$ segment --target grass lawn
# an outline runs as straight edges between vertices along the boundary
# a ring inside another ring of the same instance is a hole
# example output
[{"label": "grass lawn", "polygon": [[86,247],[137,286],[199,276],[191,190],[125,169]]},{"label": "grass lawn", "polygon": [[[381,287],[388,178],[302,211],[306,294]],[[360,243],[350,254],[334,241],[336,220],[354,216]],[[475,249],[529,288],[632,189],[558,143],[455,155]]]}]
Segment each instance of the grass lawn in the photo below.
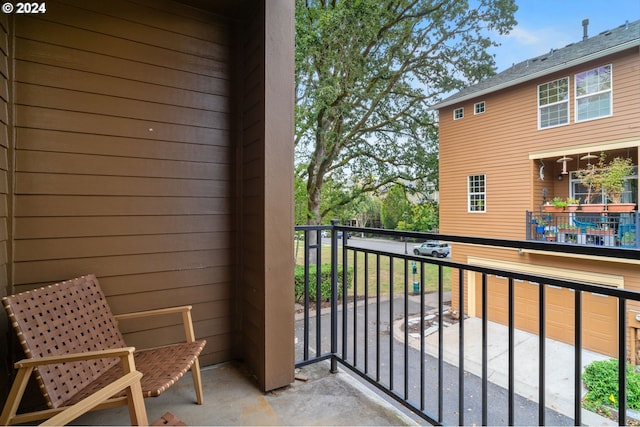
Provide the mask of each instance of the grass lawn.
[{"label": "grass lawn", "polygon": [[[355,261],[357,265],[356,273],[354,278],[357,283],[357,295],[364,295],[365,276],[368,276],[368,289],[370,297],[375,295],[377,283],[377,256],[373,254],[368,254],[358,251]],[[406,262],[408,292],[412,292],[414,279],[420,283],[420,270],[424,271],[423,281],[426,293],[437,291],[438,282],[439,266],[427,263],[416,263],[417,272],[414,276],[411,261]],[[393,258],[393,293],[403,293],[405,286],[405,260],[400,258]],[[379,272],[381,294],[389,294],[391,278],[391,258],[387,256],[379,256],[380,265]],[[451,268],[443,266],[442,271],[443,291],[451,291]],[[322,246],[322,263],[330,264],[331,260],[330,246]],[[304,265],[304,250],[297,251],[296,265]],[[348,250],[348,264],[350,268],[354,268],[354,250]],[[338,263],[342,263],[343,249],[338,248]],[[349,295],[353,295],[354,289],[352,282],[348,291]],[[368,268],[365,272],[365,256],[368,256]]]}]

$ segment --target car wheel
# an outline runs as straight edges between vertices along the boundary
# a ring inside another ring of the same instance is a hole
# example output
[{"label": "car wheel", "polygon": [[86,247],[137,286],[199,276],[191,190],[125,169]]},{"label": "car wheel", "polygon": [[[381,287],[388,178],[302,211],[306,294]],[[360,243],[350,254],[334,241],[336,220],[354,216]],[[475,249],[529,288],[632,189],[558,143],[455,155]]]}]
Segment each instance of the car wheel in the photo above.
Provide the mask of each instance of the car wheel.
[{"label": "car wheel", "polygon": [[413,251],[415,255],[420,255],[420,253],[418,249],[414,249],[414,251]]},{"label": "car wheel", "polygon": [[439,255],[437,251],[434,251],[430,254],[434,257],[438,257]]}]

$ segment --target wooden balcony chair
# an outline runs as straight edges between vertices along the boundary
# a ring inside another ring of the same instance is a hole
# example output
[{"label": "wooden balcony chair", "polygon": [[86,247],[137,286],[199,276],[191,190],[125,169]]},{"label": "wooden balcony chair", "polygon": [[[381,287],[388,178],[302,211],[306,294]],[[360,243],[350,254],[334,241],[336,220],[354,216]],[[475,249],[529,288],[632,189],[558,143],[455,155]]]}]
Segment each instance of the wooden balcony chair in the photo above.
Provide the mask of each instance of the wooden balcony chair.
[{"label": "wooden balcony chair", "polygon": [[[142,397],[159,396],[191,369],[198,405],[203,403],[201,378],[198,357],[207,341],[195,339],[189,306],[161,309],[113,316],[95,275],[87,275],[82,277],[15,295],[1,299],[26,356],[24,360],[15,363],[17,374],[0,418],[0,426],[50,418],[46,423],[65,424],[90,410],[128,404],[132,424],[148,424]],[[187,342],[136,351],[126,345],[118,326],[118,320],[181,313]],[[32,371],[49,409],[34,412],[16,414]]]}]

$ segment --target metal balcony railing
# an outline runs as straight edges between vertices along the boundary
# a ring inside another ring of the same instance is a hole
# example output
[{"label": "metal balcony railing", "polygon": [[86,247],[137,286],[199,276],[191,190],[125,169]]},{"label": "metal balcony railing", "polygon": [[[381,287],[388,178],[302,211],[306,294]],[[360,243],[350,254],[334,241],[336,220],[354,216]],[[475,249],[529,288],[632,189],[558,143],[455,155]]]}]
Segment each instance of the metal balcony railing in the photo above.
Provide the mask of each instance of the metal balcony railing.
[{"label": "metal balcony railing", "polygon": [[575,212],[536,212],[526,211],[526,232],[527,240],[532,240],[572,244],[611,247],[623,247],[640,249],[640,216],[638,212],[620,213],[601,212],[597,213]]},{"label": "metal balcony railing", "polygon": [[[431,423],[463,425],[476,424],[560,424],[583,425],[586,414],[581,407],[583,356],[583,298],[586,294],[610,297],[618,314],[614,320],[617,360],[625,362],[630,355],[627,345],[626,313],[629,301],[640,301],[640,293],[612,287],[454,262],[447,258],[434,258],[414,255],[407,241],[420,242],[431,239],[473,245],[480,251],[485,247],[573,253],[637,259],[637,249],[558,242],[552,245],[536,240],[517,241],[337,226],[296,226],[297,252],[296,298],[299,310],[296,325],[296,366],[300,367],[323,360],[331,360],[331,371],[336,371],[339,365],[355,374]],[[559,366],[554,354],[548,354],[547,317],[548,295],[564,288],[572,297],[573,313],[568,318],[574,333],[568,364]],[[531,306],[516,305],[516,296],[522,281],[536,285],[538,306],[533,310],[538,319],[537,350],[525,355],[516,352],[516,319],[522,309],[531,312]],[[500,278],[507,286],[505,335],[489,333],[493,323],[487,319],[492,302],[489,298],[490,279]],[[553,386],[550,382],[553,375],[570,380],[567,396],[574,412],[560,416],[552,409],[556,407]],[[521,396],[516,388],[522,356],[535,361],[526,375],[536,379],[534,396]],[[496,385],[490,375],[490,351],[497,345],[505,345],[507,356],[500,367],[507,381],[502,385]],[[456,312],[452,308],[465,307],[466,295],[471,275],[481,290],[475,297],[481,308],[474,319]],[[379,247],[362,247],[363,239],[355,235],[403,241],[405,250],[398,251]],[[627,396],[625,363],[618,363],[619,414],[626,413]],[[454,341],[445,341],[445,329],[452,315],[457,323]],[[481,322],[480,333],[470,339],[465,332],[465,325],[476,325]],[[480,342],[481,352],[470,360],[472,342]],[[534,405],[534,414],[523,415],[522,407]],[[428,318],[437,320],[431,327],[419,320]],[[471,364],[481,367],[471,374]],[[619,423],[624,424],[626,418],[620,414]],[[411,325],[417,317],[419,326]]]}]

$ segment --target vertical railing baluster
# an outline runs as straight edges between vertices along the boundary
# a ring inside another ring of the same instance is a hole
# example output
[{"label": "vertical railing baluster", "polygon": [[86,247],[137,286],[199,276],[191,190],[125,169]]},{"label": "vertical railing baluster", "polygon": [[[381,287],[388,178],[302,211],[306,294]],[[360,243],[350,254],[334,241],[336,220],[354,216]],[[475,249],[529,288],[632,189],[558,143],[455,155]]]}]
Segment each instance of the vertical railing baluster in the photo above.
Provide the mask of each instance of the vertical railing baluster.
[{"label": "vertical railing baluster", "polygon": [[[309,360],[309,350],[310,340],[309,336],[310,332],[309,315],[310,304],[309,273],[309,231],[305,229],[304,234],[304,252],[303,256],[304,262],[304,304],[303,347],[303,360]],[[317,353],[315,354],[318,356],[320,350],[316,344]]]},{"label": "vertical railing baluster", "polygon": [[546,403],[546,320],[546,300],[545,283],[539,283],[539,364],[539,397],[538,395],[539,401],[538,407],[539,411],[539,425],[545,425],[546,423],[545,417]]},{"label": "vertical railing baluster", "polygon": [[368,342],[369,332],[369,268],[369,254],[364,252],[364,302],[365,300],[364,309],[364,370],[367,375],[369,372],[369,346]]},{"label": "vertical railing baluster", "polygon": [[347,359],[348,343],[348,303],[347,299],[348,283],[347,279],[348,277],[348,255],[346,233],[344,230],[342,233],[341,245],[342,249],[342,323],[342,356],[343,360]]},{"label": "vertical railing baluster", "polygon": [[515,339],[514,335],[515,331],[514,306],[515,304],[514,299],[515,295],[514,288],[514,281],[512,276],[510,276],[508,282],[508,424],[511,426],[515,424],[515,416],[514,412],[515,406],[515,350]]},{"label": "vertical railing baluster", "polygon": [[425,330],[424,326],[425,320],[425,292],[424,288],[425,284],[425,277],[424,263],[420,262],[419,284],[420,300],[420,337],[421,335],[420,344],[420,408],[423,412],[425,408],[425,377],[426,373],[425,364]]},{"label": "vertical railing baluster", "polygon": [[393,262],[394,260],[393,256],[389,256],[390,265],[389,270],[390,281],[389,288],[390,297],[389,302],[389,348],[389,365],[390,375],[389,384],[390,390],[394,391],[394,340],[393,333],[394,311],[394,266]]},{"label": "vertical railing baluster", "polygon": [[482,280],[481,284],[482,300],[481,304],[482,306],[482,425],[484,426],[488,425],[488,300],[487,277],[486,273],[482,273]]},{"label": "vertical railing baluster", "polygon": [[316,239],[317,241],[315,250],[316,258],[316,267],[315,284],[316,294],[315,298],[316,306],[316,353],[318,358],[322,353],[322,337],[321,333],[322,329],[321,325],[322,295],[322,289],[321,285],[322,281],[322,256],[321,233],[317,233],[321,236],[316,235]]},{"label": "vertical railing baluster", "polygon": [[408,283],[409,273],[408,264],[408,260],[406,257],[404,260],[404,331],[404,396],[405,400],[408,399],[409,390],[408,379],[409,351],[409,327],[408,323],[409,319],[409,302]]},{"label": "vertical railing baluster", "polygon": [[358,366],[357,361],[358,363],[358,344],[357,346],[358,339],[357,316],[357,309],[358,303],[357,299],[358,289],[358,263],[357,259],[358,251],[353,249],[353,272],[354,270],[353,278],[354,282],[353,299],[353,306],[354,304],[353,313],[353,360],[354,366]]},{"label": "vertical railing baluster", "polygon": [[380,337],[381,331],[380,327],[381,323],[381,277],[380,273],[381,269],[380,255],[376,253],[376,381],[380,382],[381,378],[380,367],[381,367],[381,363],[380,359],[381,355],[381,346]]},{"label": "vertical railing baluster", "polygon": [[626,379],[626,299],[620,296],[618,299],[618,388],[619,392],[618,397],[618,425],[622,426],[626,425],[627,400]]},{"label": "vertical railing baluster", "polygon": [[464,425],[464,368],[464,355],[465,357],[464,348],[464,291],[464,270],[460,268],[458,269],[459,291],[459,307],[458,314],[459,318],[458,322],[459,328],[459,373],[459,396],[458,394],[459,402],[459,425]]},{"label": "vertical railing baluster", "polygon": [[581,379],[582,363],[582,292],[576,288],[574,298],[574,325],[575,323],[574,340],[575,344],[574,349],[574,425],[578,426],[582,425],[581,417],[582,411],[581,409],[582,403],[581,399],[582,395],[582,383]]},{"label": "vertical railing baluster", "polygon": [[442,265],[438,265],[438,420],[441,424],[443,421],[444,381],[444,336],[443,313],[444,308],[443,275],[443,269]]},{"label": "vertical railing baluster", "polygon": [[332,273],[331,280],[331,284],[332,288],[331,293],[331,352],[332,356],[331,361],[331,373],[337,373],[337,355],[338,329],[337,318],[338,306],[337,302],[338,298],[338,262],[337,239],[337,235],[335,228],[337,221],[332,219],[331,246],[331,269]]}]

